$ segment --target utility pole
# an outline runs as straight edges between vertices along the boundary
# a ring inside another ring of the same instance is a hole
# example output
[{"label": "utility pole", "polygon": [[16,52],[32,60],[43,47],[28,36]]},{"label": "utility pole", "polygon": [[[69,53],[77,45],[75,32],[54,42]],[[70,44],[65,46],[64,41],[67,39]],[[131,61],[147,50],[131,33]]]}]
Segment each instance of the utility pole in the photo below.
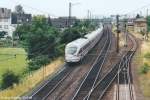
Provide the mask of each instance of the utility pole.
[{"label": "utility pole", "polygon": [[71,15],[72,17],[72,6],[74,6],[79,4],[81,3],[74,3],[74,4],[70,2],[69,3],[69,12],[68,23],[68,27],[69,29],[72,21]]},{"label": "utility pole", "polygon": [[142,11],[140,11],[140,16],[142,16]]},{"label": "utility pole", "polygon": [[92,20],[92,14],[90,10],[88,10],[87,13],[87,20],[90,21]]},{"label": "utility pole", "polygon": [[[148,39],[148,26],[147,24],[147,29],[145,38],[146,38],[147,41]],[[146,20],[148,23],[148,12],[149,10],[147,8],[147,15]]]},{"label": "utility pole", "polygon": [[87,20],[90,21],[90,15],[91,17],[90,11],[89,9],[87,12]]},{"label": "utility pole", "polygon": [[71,15],[72,11],[71,13],[72,8],[72,4],[73,3],[69,2],[69,13],[68,22],[68,26],[70,29],[71,19]]},{"label": "utility pole", "polygon": [[90,10],[90,23],[92,20],[92,14]]},{"label": "utility pole", "polygon": [[116,16],[117,26],[117,45],[116,52],[119,53],[119,32],[120,34],[119,25],[119,15]]}]

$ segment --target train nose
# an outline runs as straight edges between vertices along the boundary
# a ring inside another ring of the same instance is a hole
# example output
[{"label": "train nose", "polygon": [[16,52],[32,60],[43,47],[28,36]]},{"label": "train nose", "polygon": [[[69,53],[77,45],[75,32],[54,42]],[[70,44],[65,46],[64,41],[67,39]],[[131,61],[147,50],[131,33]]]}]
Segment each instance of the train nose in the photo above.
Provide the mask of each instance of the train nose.
[{"label": "train nose", "polygon": [[80,60],[80,58],[76,56],[72,55],[66,55],[65,58],[66,62],[79,62]]}]

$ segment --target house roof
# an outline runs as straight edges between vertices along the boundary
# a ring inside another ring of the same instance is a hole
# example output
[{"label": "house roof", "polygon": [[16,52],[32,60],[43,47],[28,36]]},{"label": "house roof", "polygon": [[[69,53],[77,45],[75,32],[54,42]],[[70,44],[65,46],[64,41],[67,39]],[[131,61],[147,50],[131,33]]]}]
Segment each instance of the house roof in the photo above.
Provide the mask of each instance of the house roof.
[{"label": "house roof", "polygon": [[146,22],[146,19],[144,18],[138,18],[134,21],[137,22]]}]

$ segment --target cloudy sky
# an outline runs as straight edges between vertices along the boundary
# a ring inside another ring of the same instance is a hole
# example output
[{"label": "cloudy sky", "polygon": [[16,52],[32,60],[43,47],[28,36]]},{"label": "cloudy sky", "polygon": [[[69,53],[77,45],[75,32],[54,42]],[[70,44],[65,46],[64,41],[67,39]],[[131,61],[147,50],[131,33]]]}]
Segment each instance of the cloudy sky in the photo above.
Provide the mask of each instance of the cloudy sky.
[{"label": "cloudy sky", "polygon": [[[79,17],[83,17],[87,16],[87,11],[88,9],[93,13],[91,14],[99,16],[101,15],[124,14],[135,11],[134,13],[136,13],[142,11],[143,14],[146,13],[146,9],[149,8],[150,10],[150,0],[0,0],[0,7],[4,7],[9,8],[13,10],[14,10],[15,5],[20,4],[22,5],[24,9],[27,13],[38,14],[44,14],[48,15],[49,14],[53,16],[67,16],[68,14],[68,6],[69,2],[72,2],[73,4],[77,4],[72,7],[72,15],[75,16]],[[144,6],[147,6],[142,9],[139,9]]]}]

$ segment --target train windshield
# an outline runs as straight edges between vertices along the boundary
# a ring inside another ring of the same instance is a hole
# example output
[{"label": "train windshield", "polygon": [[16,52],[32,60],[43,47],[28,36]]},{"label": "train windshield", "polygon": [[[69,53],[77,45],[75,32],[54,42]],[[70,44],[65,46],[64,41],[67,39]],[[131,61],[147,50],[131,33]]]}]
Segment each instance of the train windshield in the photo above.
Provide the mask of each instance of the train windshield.
[{"label": "train windshield", "polygon": [[68,54],[75,54],[77,50],[77,47],[69,47],[67,51]]}]

